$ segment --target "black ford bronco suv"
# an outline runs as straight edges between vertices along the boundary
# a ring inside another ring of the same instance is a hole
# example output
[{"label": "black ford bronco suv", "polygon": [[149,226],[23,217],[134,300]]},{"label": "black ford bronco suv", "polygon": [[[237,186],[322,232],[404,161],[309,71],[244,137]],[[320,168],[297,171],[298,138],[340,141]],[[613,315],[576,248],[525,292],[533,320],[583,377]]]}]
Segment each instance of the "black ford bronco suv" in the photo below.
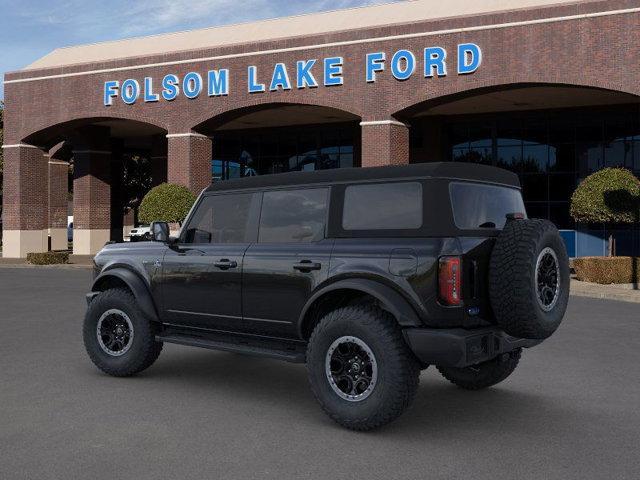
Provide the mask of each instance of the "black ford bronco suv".
[{"label": "black ford bronco suv", "polygon": [[178,238],[170,238],[167,223],[152,223],[152,242],[107,245],[95,258],[95,276],[84,324],[84,343],[91,359],[102,371],[115,376],[133,375],[154,364],[165,342],[269,357],[307,364],[311,388],[320,405],[333,420],[350,429],[368,430],[392,421],[406,409],[417,391],[420,370],[433,364],[447,380],[467,390],[486,388],[504,380],[516,369],[523,348],[533,347],[556,331],[565,313],[569,292],[569,265],[565,247],[555,226],[546,220],[527,219],[517,176],[502,169],[461,163],[432,163],[406,166],[291,173],[217,182],[203,191],[185,221]]}]

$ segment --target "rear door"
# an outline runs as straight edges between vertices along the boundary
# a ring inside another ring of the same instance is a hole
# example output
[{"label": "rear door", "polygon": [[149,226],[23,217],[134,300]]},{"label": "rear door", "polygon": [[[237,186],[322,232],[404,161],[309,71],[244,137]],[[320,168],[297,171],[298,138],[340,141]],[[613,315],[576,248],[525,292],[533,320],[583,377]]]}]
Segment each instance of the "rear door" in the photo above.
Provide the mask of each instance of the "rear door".
[{"label": "rear door", "polygon": [[295,336],[297,320],[310,294],[318,284],[327,278],[333,242],[325,238],[330,187],[311,187],[268,191],[263,194],[262,208],[260,217],[258,242],[249,247],[244,257],[243,282],[243,311],[245,328],[248,332],[289,337]]},{"label": "rear door", "polygon": [[195,210],[178,243],[169,249],[164,257],[162,275],[164,321],[175,324],[211,329],[238,330],[242,329],[242,275],[244,254],[251,243],[256,240],[259,210],[260,194],[248,193],[227,193],[203,197]]}]

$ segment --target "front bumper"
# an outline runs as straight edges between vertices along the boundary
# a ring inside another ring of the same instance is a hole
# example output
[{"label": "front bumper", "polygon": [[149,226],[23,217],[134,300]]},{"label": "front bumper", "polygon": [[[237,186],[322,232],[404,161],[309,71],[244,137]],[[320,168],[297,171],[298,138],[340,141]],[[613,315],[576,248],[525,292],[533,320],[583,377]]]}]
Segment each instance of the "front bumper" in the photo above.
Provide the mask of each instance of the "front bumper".
[{"label": "front bumper", "polygon": [[410,348],[419,360],[425,365],[432,365],[462,368],[490,360],[501,354],[506,353],[518,348],[528,348],[539,344],[542,340],[521,339],[508,335],[498,328],[494,327],[481,328],[468,330],[459,328],[453,329],[408,328],[403,330],[405,339]]}]

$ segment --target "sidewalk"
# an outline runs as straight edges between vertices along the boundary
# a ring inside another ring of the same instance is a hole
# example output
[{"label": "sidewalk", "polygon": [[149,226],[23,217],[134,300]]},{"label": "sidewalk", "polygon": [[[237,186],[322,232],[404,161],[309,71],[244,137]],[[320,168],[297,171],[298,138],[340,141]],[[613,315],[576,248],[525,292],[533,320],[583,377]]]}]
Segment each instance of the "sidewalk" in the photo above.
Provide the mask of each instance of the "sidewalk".
[{"label": "sidewalk", "polygon": [[640,284],[635,291],[633,284],[605,285],[579,281],[572,278],[571,283],[571,295],[584,297],[597,298],[637,303],[640,303]]}]

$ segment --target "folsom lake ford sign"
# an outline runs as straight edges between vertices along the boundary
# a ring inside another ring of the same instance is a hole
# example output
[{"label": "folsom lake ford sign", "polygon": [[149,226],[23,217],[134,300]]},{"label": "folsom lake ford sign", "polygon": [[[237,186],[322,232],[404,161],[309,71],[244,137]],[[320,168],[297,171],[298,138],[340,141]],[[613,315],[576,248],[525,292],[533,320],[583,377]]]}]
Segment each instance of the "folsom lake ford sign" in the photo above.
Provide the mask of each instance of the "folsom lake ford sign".
[{"label": "folsom lake ford sign", "polygon": [[[131,77],[122,81],[114,80],[104,82],[103,97],[105,106],[111,106],[117,98],[126,104],[132,105],[139,101],[147,102],[171,101],[182,95],[189,99],[194,99],[205,94],[210,97],[228,96],[230,92],[231,74],[229,69],[212,69],[203,74],[195,71],[187,73],[181,78],[175,74],[168,74],[161,78],[146,77],[140,81]],[[343,85],[344,81],[343,73],[345,66],[344,58],[339,56],[320,59],[309,59],[296,61],[295,71],[289,71],[284,63],[276,63],[270,71],[259,71],[256,66],[248,66],[243,82],[248,92],[257,94],[269,91],[283,91],[297,89],[338,86]],[[397,50],[389,60],[384,52],[367,53],[365,57],[365,82],[374,83],[388,68],[392,76],[399,81],[407,80],[417,73],[419,62],[415,54],[409,50]],[[426,78],[447,76],[449,63],[446,49],[436,46],[424,48],[421,57],[421,75]],[[473,43],[458,44],[455,63],[457,74],[461,75],[473,73],[479,68],[482,62],[482,52],[479,46]]]}]

